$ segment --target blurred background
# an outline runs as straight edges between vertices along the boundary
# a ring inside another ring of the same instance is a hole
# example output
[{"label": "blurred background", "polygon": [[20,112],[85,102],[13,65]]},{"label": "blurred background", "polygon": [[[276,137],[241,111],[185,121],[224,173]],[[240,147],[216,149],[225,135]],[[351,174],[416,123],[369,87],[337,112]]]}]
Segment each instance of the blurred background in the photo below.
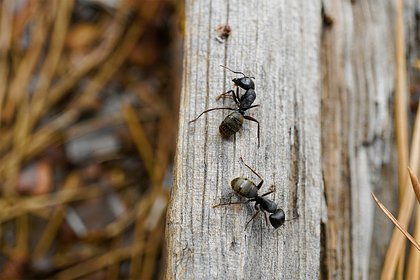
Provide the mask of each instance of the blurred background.
[{"label": "blurred background", "polygon": [[178,110],[182,54],[181,17],[183,8],[178,1],[100,0],[57,1],[3,0],[0,6],[0,279],[40,279],[49,278],[72,279],[161,279],[164,274],[164,233],[165,215],[172,179],[172,163],[174,155]]}]

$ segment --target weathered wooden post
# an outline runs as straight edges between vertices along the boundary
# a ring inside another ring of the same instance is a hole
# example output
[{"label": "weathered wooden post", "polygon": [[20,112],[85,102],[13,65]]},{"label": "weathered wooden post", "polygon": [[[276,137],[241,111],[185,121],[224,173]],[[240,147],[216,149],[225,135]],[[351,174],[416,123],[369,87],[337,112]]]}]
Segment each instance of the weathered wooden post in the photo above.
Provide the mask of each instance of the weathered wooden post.
[{"label": "weathered wooden post", "polygon": [[[320,224],[322,199],[320,113],[321,98],[320,85],[320,65],[321,1],[224,1],[186,1],[186,25],[184,69],[174,187],[167,222],[168,259],[167,278],[172,279],[318,279],[320,264]],[[246,113],[261,121],[261,147],[257,148],[256,123],[246,121],[241,131],[229,140],[223,140],[218,133],[219,124],[230,111],[215,111],[207,114],[194,123],[187,123],[207,108],[234,105],[232,100],[216,101],[215,97],[222,92],[232,88],[231,79],[239,76],[219,67],[220,63],[255,77],[257,98],[254,104],[262,105]],[[277,230],[265,224],[263,215],[258,216],[245,230],[245,225],[254,213],[252,204],[211,208],[232,193],[230,182],[234,177],[243,176],[258,179],[238,161],[240,156],[260,173],[266,182],[261,191],[266,191],[272,183],[276,186],[276,191],[271,197],[286,213],[288,219],[299,213],[299,218],[289,222]],[[228,23],[232,30],[230,37],[222,43],[215,39],[217,25]]]}]

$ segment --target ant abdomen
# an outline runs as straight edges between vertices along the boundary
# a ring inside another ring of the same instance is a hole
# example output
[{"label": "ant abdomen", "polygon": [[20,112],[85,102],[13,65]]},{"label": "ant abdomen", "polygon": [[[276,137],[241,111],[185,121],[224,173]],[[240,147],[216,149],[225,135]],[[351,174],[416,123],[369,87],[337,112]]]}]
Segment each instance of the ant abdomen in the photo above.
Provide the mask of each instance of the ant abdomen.
[{"label": "ant abdomen", "polygon": [[237,112],[239,111],[235,111],[226,116],[226,117],[222,122],[219,127],[219,131],[223,138],[228,138],[234,134],[239,131],[243,124],[244,118],[241,113]]},{"label": "ant abdomen", "polygon": [[245,197],[250,198],[254,198],[256,197],[258,193],[258,189],[253,181],[243,177],[237,177],[231,181],[231,186],[234,191],[239,194]]}]

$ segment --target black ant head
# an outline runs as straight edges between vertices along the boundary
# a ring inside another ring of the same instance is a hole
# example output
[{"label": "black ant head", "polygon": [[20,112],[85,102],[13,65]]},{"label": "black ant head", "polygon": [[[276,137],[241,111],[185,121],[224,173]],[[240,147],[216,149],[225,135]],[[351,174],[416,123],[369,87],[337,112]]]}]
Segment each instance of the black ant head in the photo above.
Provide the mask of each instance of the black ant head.
[{"label": "black ant head", "polygon": [[277,209],[275,213],[271,214],[269,217],[270,222],[273,227],[277,229],[278,228],[284,224],[285,220],[285,214],[283,210],[281,209]]},{"label": "black ant head", "polygon": [[234,71],[227,67],[223,65],[219,65],[222,67],[223,67],[236,74],[241,74],[245,77],[240,78],[236,78],[232,80],[236,86],[238,86],[245,90],[251,89],[255,89],[255,83],[251,80],[256,78],[252,77],[249,77],[247,76],[243,73],[238,71]]},{"label": "black ant head", "polygon": [[255,85],[251,78],[246,76],[241,78],[236,78],[232,80],[236,86],[238,86],[245,90],[251,89],[255,89]]}]

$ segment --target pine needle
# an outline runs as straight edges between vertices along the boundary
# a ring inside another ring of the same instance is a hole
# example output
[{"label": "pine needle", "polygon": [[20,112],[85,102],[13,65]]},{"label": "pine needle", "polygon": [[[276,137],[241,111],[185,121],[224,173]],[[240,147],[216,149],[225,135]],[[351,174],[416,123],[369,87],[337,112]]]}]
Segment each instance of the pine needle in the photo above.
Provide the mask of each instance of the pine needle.
[{"label": "pine needle", "polygon": [[372,197],[380,208],[395,225],[420,252],[420,244],[406,231],[398,221],[392,214],[378,199],[375,195],[371,192]]}]

